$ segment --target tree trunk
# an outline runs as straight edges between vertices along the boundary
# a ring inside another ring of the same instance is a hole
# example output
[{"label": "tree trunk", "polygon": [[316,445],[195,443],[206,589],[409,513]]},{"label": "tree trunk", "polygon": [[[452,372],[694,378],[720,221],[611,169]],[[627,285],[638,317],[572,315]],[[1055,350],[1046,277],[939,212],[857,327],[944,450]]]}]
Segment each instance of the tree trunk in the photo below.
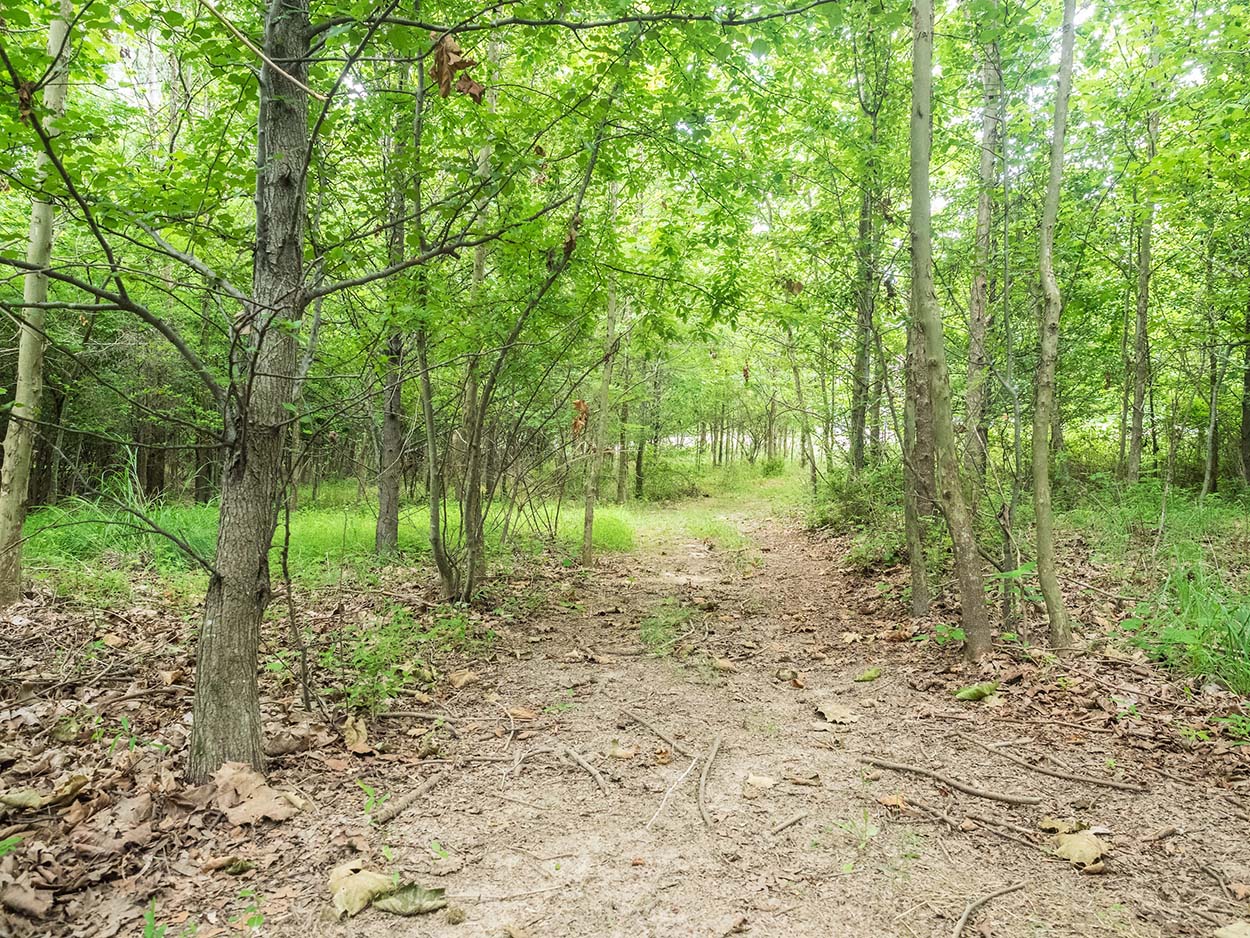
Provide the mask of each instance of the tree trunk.
[{"label": "tree trunk", "polygon": [[932,502],[929,493],[925,492],[923,479],[919,467],[922,455],[918,446],[918,401],[928,381],[924,373],[920,346],[922,340],[914,318],[907,326],[907,345],[905,367],[904,435],[903,444],[904,506],[905,534],[909,559],[912,615],[921,617],[929,615],[932,599],[927,574],[924,539],[923,516],[932,512],[922,510],[922,504],[931,506]]},{"label": "tree trunk", "polygon": [[[988,383],[987,337],[990,323],[989,276],[991,261],[993,200],[997,185],[996,172],[1001,85],[998,44],[992,40],[985,45],[982,72],[983,95],[974,258],[969,310],[969,342],[966,402],[967,428],[965,443],[965,467],[972,477],[974,498],[984,483],[988,438],[985,417]],[[991,5],[983,14],[985,23],[993,24],[998,21],[996,0],[991,0]]]},{"label": "tree trunk", "polygon": [[1241,407],[1240,448],[1243,478],[1250,483],[1250,291],[1248,289],[1244,331],[1242,390]]},{"label": "tree trunk", "polygon": [[1056,95],[1048,181],[1044,199],[1040,233],[1039,267],[1042,297],[1039,361],[1036,379],[1036,393],[1032,445],[1032,464],[1038,576],[1048,615],[1050,644],[1054,647],[1067,646],[1071,641],[1071,627],[1058,577],[1055,558],[1050,473],[1050,438],[1055,409],[1055,389],[1062,301],[1054,269],[1053,249],[1061,189],[1069,92],[1072,79],[1074,36],[1075,0],[1064,0],[1059,73]]},{"label": "tree trunk", "polygon": [[[23,321],[18,328],[18,351],[13,400],[3,445],[3,464],[0,468],[0,610],[13,604],[22,598],[22,535],[28,507],[28,492],[36,429],[43,389],[46,310],[40,305],[47,301],[47,276],[33,270],[23,276]],[[47,115],[46,132],[55,137],[57,119],[64,113],[69,52],[68,31],[74,8],[68,0],[61,0],[59,12],[49,25],[47,49],[54,62],[43,91],[43,108]],[[50,264],[54,230],[53,204],[36,197],[32,199],[26,260],[42,268]],[[35,161],[35,190],[39,191],[49,172],[50,157],[40,150]]]},{"label": "tree trunk", "polygon": [[[626,493],[628,478],[628,442],[627,435],[629,416],[629,404],[627,396],[622,398],[619,409],[619,429],[616,474],[616,483],[615,500],[617,504],[624,504],[626,500]],[[626,355],[622,386],[628,395],[629,377],[629,359]]]},{"label": "tree trunk", "polygon": [[399,507],[402,478],[403,444],[402,409],[404,341],[402,332],[394,328],[388,337],[384,359],[384,391],[378,481],[379,504],[375,535],[375,549],[379,556],[394,552],[398,547]]},{"label": "tree trunk", "polygon": [[[442,595],[446,600],[456,597],[459,585],[455,568],[448,554],[443,538],[441,513],[445,488],[444,463],[438,459],[437,442],[437,431],[429,363],[427,335],[423,327],[415,336],[419,373],[419,386],[425,434],[427,484],[428,534],[431,550],[439,576]],[[423,290],[418,294],[423,299]]]},{"label": "tree trunk", "polygon": [[[588,429],[587,438],[590,450],[586,478],[582,551],[581,562],[584,567],[593,564],[593,535],[595,506],[600,484],[603,461],[602,455],[606,444],[609,406],[616,337],[617,299],[617,284],[612,280],[608,285],[604,358],[597,410],[591,416],[594,425]],[[609,211],[610,224],[615,212]]]},{"label": "tree trunk", "polygon": [[[1149,335],[1149,295],[1152,272],[1151,264],[1152,236],[1155,207],[1153,188],[1148,185],[1145,197],[1146,203],[1138,241],[1136,311],[1132,416],[1126,474],[1127,480],[1134,483],[1139,480],[1142,455],[1146,390],[1150,372]],[[1159,113],[1152,109],[1147,116],[1147,165],[1155,160],[1159,126]],[[1152,67],[1158,64],[1159,53],[1153,45],[1158,26],[1153,26],[1151,34],[1152,47],[1150,58]],[[1154,81],[1150,86],[1154,93]]]},{"label": "tree trunk", "polygon": [[[240,322],[234,380],[251,387],[246,398],[232,393],[226,417],[226,449],[214,575],[210,579],[197,651],[195,693],[188,776],[193,785],[206,781],[224,762],[235,761],[262,767],[263,755],[256,671],[261,620],[270,597],[269,552],[276,524],[283,454],[293,397],[298,348],[296,330],[302,305],[304,190],[300,163],[308,145],[307,95],[302,85],[307,73],[309,20],[306,0],[275,0],[265,17],[263,45],[267,58],[260,71],[253,296]],[[268,63],[281,62],[285,75]]]},{"label": "tree trunk", "polygon": [[960,597],[966,657],[980,659],[991,651],[991,633],[985,605],[979,558],[972,518],[960,483],[958,448],[953,422],[951,394],[942,320],[933,289],[930,190],[933,13],[931,0],[913,0],[913,80],[910,137],[911,238],[913,316],[922,332],[926,371],[931,394],[936,455],[936,481],[952,542]]}]

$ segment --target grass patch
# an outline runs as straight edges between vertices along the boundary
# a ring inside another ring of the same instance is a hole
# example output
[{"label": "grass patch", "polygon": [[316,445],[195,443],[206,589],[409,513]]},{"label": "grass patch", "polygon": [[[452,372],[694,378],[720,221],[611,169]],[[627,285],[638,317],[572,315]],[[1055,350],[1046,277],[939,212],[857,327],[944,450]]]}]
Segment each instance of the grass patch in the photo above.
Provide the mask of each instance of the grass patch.
[{"label": "grass patch", "polygon": [[667,655],[680,637],[680,630],[690,618],[693,612],[690,608],[681,606],[676,599],[665,599],[658,608],[639,623],[640,639],[650,654],[658,656]]}]

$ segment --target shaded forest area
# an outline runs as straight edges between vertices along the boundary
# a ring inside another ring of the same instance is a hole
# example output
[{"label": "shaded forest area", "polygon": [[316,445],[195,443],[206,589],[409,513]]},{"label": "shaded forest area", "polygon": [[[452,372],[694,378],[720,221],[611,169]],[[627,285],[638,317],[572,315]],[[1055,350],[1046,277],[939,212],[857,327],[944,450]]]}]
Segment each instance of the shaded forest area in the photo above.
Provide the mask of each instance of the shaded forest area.
[{"label": "shaded forest area", "polygon": [[[824,551],[847,597],[870,583],[881,640],[915,642],[907,668],[940,668],[976,701],[1075,661],[1124,657],[1156,690],[1087,689],[1121,737],[1147,698],[1204,713],[1174,731],[1181,747],[1216,759],[1220,790],[1245,795],[1250,652],[1250,16],[1245,4],[964,1],[831,0],[742,8],[602,2],[574,11],[540,0],[491,5],[337,1],[29,2],[0,18],[0,419],[0,591],[5,790],[47,792],[0,798],[1,904],[27,923],[66,912],[89,878],[29,880],[45,846],[115,800],[84,785],[146,718],[160,751],[159,792],[264,784],[267,763],[330,744],[371,760],[368,726],[400,710],[459,740],[450,706],[485,659],[612,580],[649,598],[613,611],[652,659],[674,656],[688,616],[704,622],[703,677],[732,684],[742,646],[715,645],[711,574],[654,570],[634,582],[623,572],[699,543],[737,558],[712,564],[723,586],[765,570],[779,527]],[[829,585],[825,639],[875,632],[840,622],[843,597]],[[533,709],[502,706],[508,748]],[[141,863],[149,841],[105,849]]]}]

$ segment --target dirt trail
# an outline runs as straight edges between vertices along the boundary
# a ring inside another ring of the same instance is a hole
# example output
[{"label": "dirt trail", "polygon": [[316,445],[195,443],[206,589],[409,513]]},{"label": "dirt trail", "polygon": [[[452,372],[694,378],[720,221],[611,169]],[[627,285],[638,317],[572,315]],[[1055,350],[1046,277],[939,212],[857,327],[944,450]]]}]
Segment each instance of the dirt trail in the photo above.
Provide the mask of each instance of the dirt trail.
[{"label": "dirt trail", "polygon": [[[1250,880],[1250,849],[1244,805],[1197,755],[1170,752],[1170,730],[1132,719],[1105,733],[1057,725],[1046,714],[1077,722],[1058,698],[1082,693],[1070,680],[1056,693],[1054,675],[1027,668],[1017,681],[1008,659],[991,667],[1012,682],[1001,705],[958,704],[951,691],[983,676],[961,668],[953,650],[881,639],[900,624],[880,588],[840,570],[838,545],[813,540],[780,520],[747,513],[729,516],[750,544],[733,552],[676,536],[660,539],[639,555],[607,563],[567,593],[574,606],[517,628],[491,660],[474,665],[483,680],[450,702],[462,735],[453,751],[508,761],[459,765],[426,799],[370,838],[375,857],[384,843],[404,874],[444,888],[467,920],[451,925],[441,913],[407,921],[370,911],[344,924],[326,922],[324,893],[272,923],[273,935],[552,936],[949,936],[968,902],[1020,881],[1025,888],[990,901],[968,924],[967,936],[1145,936],[1211,933],[1218,925],[1250,915],[1231,885]],[[1098,831],[1109,852],[1101,875],[1083,874],[1048,852],[1037,825],[1044,816],[1078,819]],[[1039,805],[1014,806],[965,795],[927,778],[874,769],[861,761],[867,755],[928,767],[986,789],[1041,797]],[[964,741],[961,732],[1036,764],[1044,753],[1071,772],[1144,784],[1148,792],[1134,793],[1041,776]],[[310,842],[308,855],[288,857],[288,873],[324,890],[324,873],[345,851]],[[677,640],[654,651],[640,642],[640,623],[683,607],[694,611],[676,627]],[[339,818],[323,815],[318,826],[359,826],[358,800],[348,794]],[[706,776],[706,826],[696,799],[705,756],[716,737],[722,744]],[[816,706],[832,700],[854,722],[824,725]],[[565,746],[577,751],[603,776],[606,794],[585,769],[558,754]],[[680,752],[622,713],[636,712],[674,740]],[[516,724],[504,710],[533,709],[539,719]],[[872,683],[853,680],[871,666],[882,670]],[[967,813],[1001,820],[1003,827],[969,821]],[[949,816],[949,823],[925,814],[918,802]],[[264,878],[282,882],[282,870],[271,867]],[[397,792],[415,783],[392,777]]]},{"label": "dirt trail", "polygon": [[[1212,715],[1230,696],[1213,688],[1191,688],[1113,650],[1064,662],[1032,658],[1010,643],[981,669],[963,666],[954,643],[917,642],[901,602],[902,570],[867,577],[846,567],[847,544],[812,537],[763,506],[705,502],[713,523],[695,529],[728,532],[719,545],[682,534],[685,522],[660,523],[641,550],[583,571],[550,568],[531,583],[538,611],[506,628],[487,655],[454,663],[478,676],[454,691],[442,680],[428,709],[445,709],[450,729],[409,717],[369,721],[374,754],[353,755],[323,726],[319,746],[273,759],[269,782],[308,798],[311,808],[280,824],[231,826],[220,813],[191,806],[175,775],[185,741],[186,689],[161,689],[156,673],[134,676],[180,704],[153,708],[145,690],[132,694],[133,733],[170,743],[164,751],[113,744],[85,794],[98,814],[82,823],[48,814],[21,856],[0,861],[0,901],[11,874],[57,894],[57,925],[0,911],[0,935],[138,936],[149,900],[169,938],[194,921],[197,937],[604,938],[758,936],[951,936],[967,904],[1019,882],[1024,888],[990,900],[967,924],[966,937],[1211,935],[1219,925],[1250,918],[1249,747],[1235,748],[1210,734]],[[329,871],[355,855],[365,867],[447,890],[450,910],[406,920],[371,910],[336,922],[326,889]],[[1078,841],[1108,851],[1092,875],[1053,855],[1039,825],[1048,817],[1090,828]],[[915,765],[985,790],[1041,799],[1037,804],[1012,805],[962,793],[930,777],[874,768],[866,757]],[[362,805],[367,790],[393,803],[441,772],[430,793],[385,825],[369,825]],[[40,719],[20,707],[9,713],[26,749],[58,718],[47,698]],[[266,697],[266,716],[280,730],[297,720],[289,685]],[[1137,792],[1048,777],[1008,759],[1147,788]],[[1003,683],[991,701],[960,704],[952,692],[990,677]],[[182,647],[151,653],[135,667],[171,668]],[[73,750],[48,749],[43,762],[83,758]],[[707,824],[697,794],[705,771]],[[422,758],[435,738],[438,758]]]}]

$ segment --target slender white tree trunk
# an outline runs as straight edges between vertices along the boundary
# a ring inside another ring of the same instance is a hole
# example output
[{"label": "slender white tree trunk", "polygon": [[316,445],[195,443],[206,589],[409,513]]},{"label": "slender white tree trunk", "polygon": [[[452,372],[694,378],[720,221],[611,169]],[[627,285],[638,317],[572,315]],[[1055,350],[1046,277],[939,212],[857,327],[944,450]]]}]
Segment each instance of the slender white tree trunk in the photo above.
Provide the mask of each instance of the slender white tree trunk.
[{"label": "slender white tree trunk", "polygon": [[1050,474],[1050,440],[1055,408],[1055,388],[1062,300],[1054,269],[1053,250],[1061,190],[1068,105],[1073,69],[1075,0],[1064,0],[1059,79],[1056,95],[1048,181],[1044,199],[1040,233],[1039,267],[1042,297],[1039,362],[1036,380],[1036,393],[1032,445],[1032,460],[1038,575],[1048,615],[1050,644],[1056,647],[1067,646],[1071,640],[1071,625],[1058,579],[1055,556]]},{"label": "slender white tree trunk", "polygon": [[[4,440],[4,458],[0,478],[0,609],[13,604],[22,597],[21,539],[28,506],[28,491],[36,427],[42,398],[44,361],[46,345],[45,332],[48,279],[42,272],[30,271],[23,276],[23,320],[19,325],[18,354],[13,403]],[[56,120],[63,114],[67,88],[68,50],[68,26],[74,11],[69,0],[62,0],[58,16],[49,24],[48,51],[55,61],[43,94],[43,128],[50,138],[57,135]],[[54,230],[53,204],[36,196],[32,201],[27,257],[28,262],[45,268],[50,262]],[[42,149],[36,156],[36,192],[47,177],[50,158]]]}]

